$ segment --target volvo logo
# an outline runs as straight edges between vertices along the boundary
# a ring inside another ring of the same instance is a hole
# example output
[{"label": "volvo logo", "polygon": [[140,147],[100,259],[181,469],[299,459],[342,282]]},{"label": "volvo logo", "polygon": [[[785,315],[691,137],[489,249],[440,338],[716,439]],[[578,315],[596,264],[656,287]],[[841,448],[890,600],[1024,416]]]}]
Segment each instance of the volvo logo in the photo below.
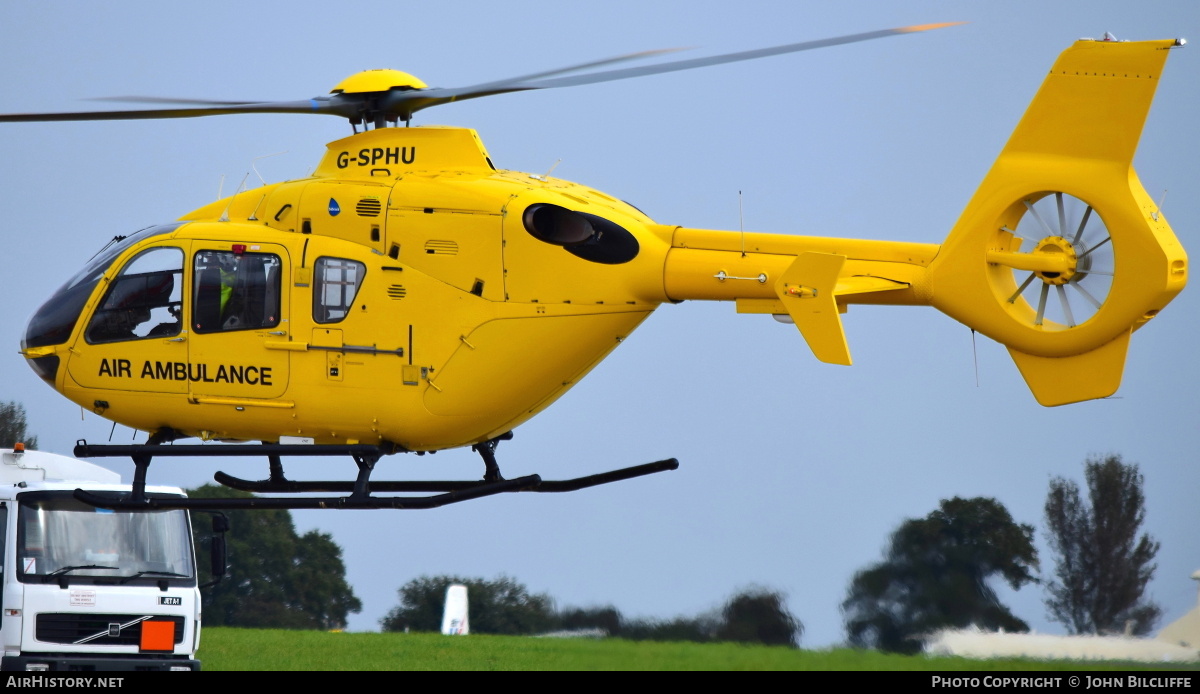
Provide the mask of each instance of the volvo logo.
[{"label": "volvo logo", "polygon": [[[105,637],[114,638],[120,637],[122,629],[131,627],[151,618],[150,614],[145,616],[133,617],[130,620],[123,623],[119,622],[109,622],[106,629],[97,632],[72,642],[75,645],[85,644]],[[105,615],[113,617],[120,617],[120,615]]]}]

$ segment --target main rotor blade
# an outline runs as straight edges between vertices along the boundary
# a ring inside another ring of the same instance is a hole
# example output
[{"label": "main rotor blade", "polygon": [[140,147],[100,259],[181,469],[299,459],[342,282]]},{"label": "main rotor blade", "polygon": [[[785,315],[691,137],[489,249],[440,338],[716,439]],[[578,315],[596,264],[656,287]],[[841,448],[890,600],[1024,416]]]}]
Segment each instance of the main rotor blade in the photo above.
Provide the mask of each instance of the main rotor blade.
[{"label": "main rotor blade", "polygon": [[[521,77],[462,88],[446,89],[435,88],[395,94],[389,101],[389,106],[402,108],[410,113],[430,106],[484,96],[522,91],[583,85],[699,68],[845,44],[959,25],[965,21],[935,24],[916,25],[868,32],[707,57],[552,79],[533,79]],[[399,104],[412,101],[411,111]]]},{"label": "main rotor blade", "polygon": [[193,104],[199,106],[237,106],[263,102],[241,101],[227,101],[204,99],[192,99],[180,98],[130,95],[125,96],[96,97],[85,99],[89,101],[97,101],[123,103]]},{"label": "main rotor blade", "polygon": [[337,102],[330,98],[320,98],[301,101],[256,103],[210,106],[199,106],[191,108],[157,109],[114,111],[96,111],[45,113],[0,114],[0,122],[42,122],[182,118],[251,113],[321,113],[351,117],[354,111],[350,104]]},{"label": "main rotor blade", "polygon": [[[643,59],[658,55],[687,50],[683,48],[670,48],[636,52],[613,57],[530,74],[472,86],[466,89],[486,89],[493,86],[554,76],[632,60]],[[171,104],[217,107],[245,106],[268,103],[241,100],[237,101],[132,95],[122,96],[94,97],[86,100],[122,103]]]},{"label": "main rotor blade", "polygon": [[354,94],[336,94],[299,101],[253,103],[204,101],[150,97],[131,97],[153,103],[196,104],[190,107],[137,110],[46,113],[0,114],[0,122],[34,122],[181,118],[254,113],[299,113],[337,115],[353,120],[409,120],[415,112],[436,105],[497,94],[589,84],[699,68],[857,42],[957,25],[962,22],[901,27],[707,57],[564,77],[553,76],[668,52],[676,49],[641,52],[462,88],[434,88]]},{"label": "main rotor blade", "polygon": [[688,50],[688,48],[669,48],[667,49],[655,49],[625,54],[605,59],[596,60],[556,69],[469,86],[461,89],[469,91],[490,89],[500,86],[579,71],[627,61],[643,59],[658,55]]}]

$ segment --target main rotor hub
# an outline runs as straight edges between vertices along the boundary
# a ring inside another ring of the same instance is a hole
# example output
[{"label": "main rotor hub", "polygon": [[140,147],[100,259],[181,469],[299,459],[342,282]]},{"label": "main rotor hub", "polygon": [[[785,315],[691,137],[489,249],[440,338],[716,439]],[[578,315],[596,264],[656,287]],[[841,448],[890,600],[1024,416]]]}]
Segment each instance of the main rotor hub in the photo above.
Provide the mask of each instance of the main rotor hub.
[{"label": "main rotor hub", "polygon": [[335,94],[342,93],[348,94],[359,93],[385,92],[395,89],[403,90],[424,89],[428,87],[425,83],[409,73],[390,69],[377,69],[359,72],[341,81],[330,92]]},{"label": "main rotor hub", "polygon": [[1035,273],[1039,279],[1048,284],[1055,285],[1064,285],[1069,283],[1079,270],[1077,251],[1072,243],[1064,237],[1058,236],[1050,236],[1040,240],[1034,249],[1032,254],[1060,254],[1065,255],[1068,261],[1068,269],[1062,272],[1055,272],[1039,271]]}]

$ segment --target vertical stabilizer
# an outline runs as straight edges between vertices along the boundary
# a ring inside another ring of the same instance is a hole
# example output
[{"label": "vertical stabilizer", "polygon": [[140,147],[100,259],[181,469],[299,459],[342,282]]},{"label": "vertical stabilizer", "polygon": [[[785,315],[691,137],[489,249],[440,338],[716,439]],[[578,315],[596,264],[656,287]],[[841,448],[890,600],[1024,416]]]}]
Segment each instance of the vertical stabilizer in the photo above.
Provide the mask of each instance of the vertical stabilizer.
[{"label": "vertical stabilizer", "polygon": [[1049,406],[1108,396],[1120,385],[1129,336],[1166,306],[1186,284],[1187,257],[1160,210],[1141,185],[1131,164],[1169,49],[1182,45],[1182,40],[1131,42],[1080,40],[1060,55],[1027,111],[930,266],[933,305],[972,328],[1007,346],[1038,401]]}]

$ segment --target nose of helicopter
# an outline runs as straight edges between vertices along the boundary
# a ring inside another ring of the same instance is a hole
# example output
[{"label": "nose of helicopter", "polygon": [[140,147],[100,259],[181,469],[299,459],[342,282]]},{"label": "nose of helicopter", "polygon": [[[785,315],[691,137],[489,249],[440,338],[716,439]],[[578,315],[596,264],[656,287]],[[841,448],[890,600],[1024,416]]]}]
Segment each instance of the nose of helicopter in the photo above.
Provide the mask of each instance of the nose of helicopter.
[{"label": "nose of helicopter", "polygon": [[60,360],[56,350],[58,346],[68,341],[82,307],[75,302],[50,300],[38,309],[30,319],[21,342],[20,352],[26,359],[31,369],[44,381],[54,387]]}]

